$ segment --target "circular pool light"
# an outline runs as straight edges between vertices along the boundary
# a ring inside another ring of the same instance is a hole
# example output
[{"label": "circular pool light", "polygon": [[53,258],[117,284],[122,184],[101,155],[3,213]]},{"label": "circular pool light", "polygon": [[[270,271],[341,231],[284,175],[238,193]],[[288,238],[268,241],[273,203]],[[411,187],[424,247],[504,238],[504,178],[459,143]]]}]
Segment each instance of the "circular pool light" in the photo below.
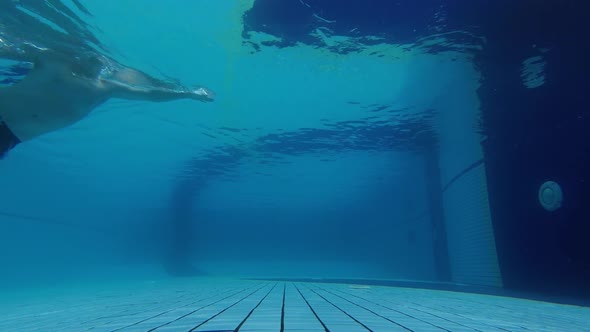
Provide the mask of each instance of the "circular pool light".
[{"label": "circular pool light", "polygon": [[540,203],[546,211],[554,211],[560,208],[562,204],[563,195],[560,186],[556,182],[552,181],[547,181],[540,186],[538,195]]}]

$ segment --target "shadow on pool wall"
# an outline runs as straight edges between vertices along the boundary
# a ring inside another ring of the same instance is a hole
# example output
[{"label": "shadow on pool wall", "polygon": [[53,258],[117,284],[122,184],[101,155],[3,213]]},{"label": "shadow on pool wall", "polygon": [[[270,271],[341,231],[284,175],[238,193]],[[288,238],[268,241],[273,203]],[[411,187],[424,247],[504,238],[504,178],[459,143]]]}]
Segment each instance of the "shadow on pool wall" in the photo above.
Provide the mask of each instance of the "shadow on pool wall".
[{"label": "shadow on pool wall", "polygon": [[[178,230],[173,234],[172,243],[184,245],[174,247],[172,257],[180,262],[195,262],[199,267],[211,274],[238,277],[256,277],[387,278],[433,280],[435,276],[432,259],[432,236],[428,219],[422,157],[408,152],[391,152],[341,151],[337,154],[324,152],[322,158],[312,151],[298,151],[296,155],[282,156],[283,161],[261,169],[258,162],[250,160],[239,151],[231,149],[233,157],[222,157],[218,154],[191,161],[188,166],[199,173],[177,182],[176,191],[183,199],[172,199],[172,211],[184,211],[189,214],[173,214],[183,222],[168,223]],[[231,180],[227,180],[227,173],[235,174]],[[283,147],[290,146],[285,141]]]}]

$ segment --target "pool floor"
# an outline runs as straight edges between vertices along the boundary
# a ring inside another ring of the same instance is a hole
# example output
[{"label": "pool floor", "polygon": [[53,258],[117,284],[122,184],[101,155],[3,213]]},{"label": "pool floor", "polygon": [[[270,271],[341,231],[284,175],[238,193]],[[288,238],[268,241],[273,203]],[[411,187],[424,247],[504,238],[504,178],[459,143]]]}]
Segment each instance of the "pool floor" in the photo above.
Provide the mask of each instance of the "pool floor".
[{"label": "pool floor", "polygon": [[0,314],[0,331],[262,331],[318,332],[323,331],[345,332],[350,331],[524,331],[531,332],[590,331],[590,308],[486,295],[408,288],[319,283],[200,279],[168,280],[138,282],[129,286],[108,287],[93,290],[68,288],[16,301],[10,305],[5,301]]}]

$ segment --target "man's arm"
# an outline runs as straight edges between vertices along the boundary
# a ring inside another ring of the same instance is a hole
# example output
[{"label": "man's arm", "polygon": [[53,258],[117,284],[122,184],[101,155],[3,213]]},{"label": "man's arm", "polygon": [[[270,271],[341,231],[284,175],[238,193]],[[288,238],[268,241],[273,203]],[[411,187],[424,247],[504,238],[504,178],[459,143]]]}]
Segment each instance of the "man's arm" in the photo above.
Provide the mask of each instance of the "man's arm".
[{"label": "man's arm", "polygon": [[173,89],[161,87],[138,87],[129,85],[116,81],[105,81],[109,86],[112,92],[112,98],[117,98],[135,100],[146,100],[156,102],[162,102],[183,99],[191,99],[206,102],[210,102],[214,100],[214,94],[208,89],[201,87],[193,89]]},{"label": "man's arm", "polygon": [[100,78],[101,83],[110,90],[113,98],[117,98],[137,100],[145,100],[159,102],[170,101],[180,99],[191,99],[206,102],[210,102],[214,100],[214,93],[204,87],[188,88],[158,80],[134,69],[124,68],[111,75],[109,78]]},{"label": "man's arm", "polygon": [[35,62],[36,56],[46,50],[37,46],[33,44],[29,44],[17,45],[11,42],[4,37],[0,33],[0,58],[17,61]]}]

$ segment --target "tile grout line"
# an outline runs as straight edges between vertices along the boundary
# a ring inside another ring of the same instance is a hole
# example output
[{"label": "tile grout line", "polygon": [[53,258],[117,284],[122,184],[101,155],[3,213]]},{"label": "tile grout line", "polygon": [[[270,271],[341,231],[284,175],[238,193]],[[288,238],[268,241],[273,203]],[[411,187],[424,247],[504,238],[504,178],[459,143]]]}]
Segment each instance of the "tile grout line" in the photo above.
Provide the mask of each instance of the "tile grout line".
[{"label": "tile grout line", "polygon": [[[337,290],[337,291],[346,295],[352,296],[378,306],[389,310],[398,313],[402,315],[432,326],[440,329],[447,332],[452,332],[452,331],[425,320],[413,316],[405,312],[389,307],[365,298],[361,297],[357,295],[351,294],[342,290]],[[335,294],[333,294],[337,296],[339,295]]]},{"label": "tile grout line", "polygon": [[370,328],[360,321],[344,310],[332,302],[327,299],[323,296],[319,294],[312,289],[308,287],[307,287],[309,290],[337,309],[349,317],[357,323],[362,326],[367,330],[371,332],[373,332]]},{"label": "tile grout line", "polygon": [[254,291],[237,301],[206,320],[200,323],[194,327],[189,330],[189,332],[191,332],[210,321],[224,312],[233,307],[247,298],[251,296],[259,291],[267,285],[263,285],[263,286]]},{"label": "tile grout line", "polygon": [[283,283],[283,295],[281,313],[281,323],[280,332],[284,332],[285,320],[285,313],[286,295],[286,283]]},{"label": "tile grout line", "polygon": [[[214,302],[198,308],[173,320],[166,323],[153,328],[147,331],[153,331],[162,327],[170,324],[181,319],[191,315],[200,310],[220,302],[226,299],[230,298],[247,290],[254,287],[253,285],[252,287],[244,288],[244,289],[233,294],[218,300]],[[260,288],[253,292],[254,293],[258,290],[262,288],[261,286]]]},{"label": "tile grout line", "polygon": [[238,332],[243,325],[252,314],[261,304],[269,295],[274,289],[278,283],[276,283],[269,291],[258,303],[255,307],[251,309],[251,310],[248,314],[236,328],[234,331],[234,332]]},{"label": "tile grout line", "polygon": [[308,301],[302,293],[297,286],[298,285],[293,284],[293,285],[296,289],[302,298],[306,303],[316,318],[322,326],[324,328],[325,332],[330,332],[330,331],[325,324],[320,318],[316,312]]},{"label": "tile grout line", "polygon": [[[219,294],[215,294],[215,295],[210,296],[181,306],[170,309],[153,316],[144,319],[134,323],[111,331],[111,332],[115,332],[129,327],[135,326],[142,323],[170,312],[180,308],[186,307],[215,297],[219,296]],[[230,290],[223,292],[222,293],[222,294],[226,294],[232,291],[231,288]]]},{"label": "tile grout line", "polygon": [[[324,291],[340,298],[367,311],[368,311],[375,315],[392,323],[408,331],[414,332],[415,331],[389,318],[383,316],[374,311],[354,302],[353,302],[346,298],[342,296],[335,294],[316,285],[314,285],[318,288]],[[450,332],[449,330],[443,329],[444,330],[448,332]],[[413,319],[414,317],[409,316]]]},{"label": "tile grout line", "polygon": [[[410,308],[413,310],[419,311],[419,312],[427,314],[448,322],[451,323],[467,328],[471,329],[478,332],[485,332],[469,326],[468,326],[452,320],[439,316],[433,313],[427,311],[421,310],[414,308]],[[365,299],[365,300],[376,304],[383,307],[403,314],[410,317],[414,317],[410,315],[402,312],[371,301]],[[412,302],[412,304],[420,306],[422,305],[420,305]],[[358,296],[350,294],[351,295],[360,298]],[[392,303],[391,302],[386,300],[386,302]],[[425,307],[429,310],[431,308]]]}]

